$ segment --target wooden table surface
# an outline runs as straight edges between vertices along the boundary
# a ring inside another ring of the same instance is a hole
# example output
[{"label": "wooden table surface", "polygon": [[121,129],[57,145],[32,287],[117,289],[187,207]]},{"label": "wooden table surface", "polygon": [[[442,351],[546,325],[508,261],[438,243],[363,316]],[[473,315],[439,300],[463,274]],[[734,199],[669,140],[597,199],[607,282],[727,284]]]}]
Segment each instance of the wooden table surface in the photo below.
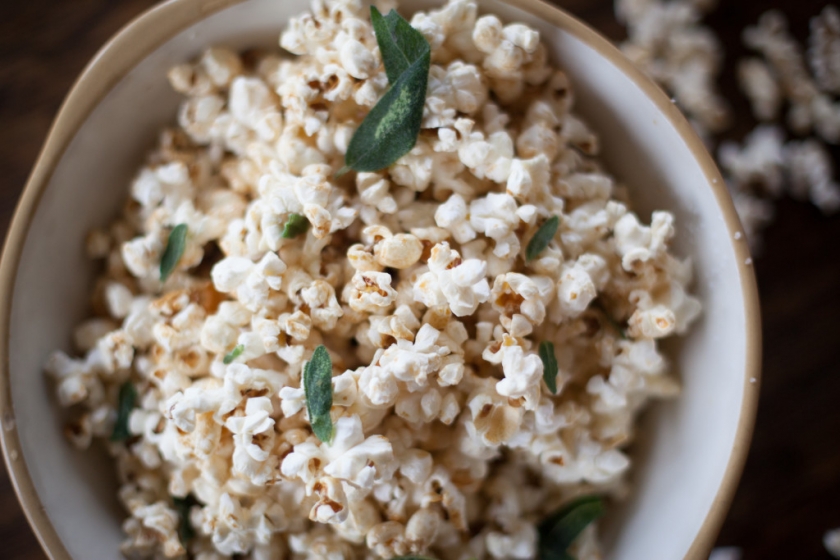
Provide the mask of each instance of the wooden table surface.
[{"label": "wooden table surface", "polygon": [[[840,526],[840,437],[840,387],[840,217],[826,218],[810,206],[783,199],[777,206],[778,218],[767,232],[764,252],[756,261],[764,321],[764,366],[758,422],[748,464],[718,544],[743,547],[744,560],[772,558],[828,558],[820,542],[825,529]],[[154,4],[154,0],[1,0],[0,5],[0,232],[5,232],[18,197],[59,104],[81,69],[108,37],[137,14]],[[824,0],[727,1],[708,19],[726,45],[728,60],[722,83],[730,99],[738,99],[733,77],[733,61],[743,53],[738,33],[770,5],[782,8],[791,19],[794,32],[801,38],[806,34],[808,18],[825,4]],[[4,469],[0,466],[0,558],[8,560],[40,559],[45,558],[20,509]],[[554,0],[614,39],[622,39],[622,29],[613,19],[611,0]],[[732,135],[742,134],[752,126],[744,100],[733,103],[738,117]]]}]

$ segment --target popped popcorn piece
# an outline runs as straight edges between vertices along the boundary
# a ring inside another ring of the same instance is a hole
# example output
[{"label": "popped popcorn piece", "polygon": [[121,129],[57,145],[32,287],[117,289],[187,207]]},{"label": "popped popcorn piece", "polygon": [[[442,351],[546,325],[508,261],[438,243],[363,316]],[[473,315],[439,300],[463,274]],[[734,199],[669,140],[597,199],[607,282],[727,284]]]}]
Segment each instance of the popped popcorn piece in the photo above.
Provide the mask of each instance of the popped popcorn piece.
[{"label": "popped popcorn piece", "polygon": [[769,66],[759,58],[748,58],[740,62],[738,68],[738,75],[740,86],[750,101],[753,113],[759,120],[767,121],[776,119],[781,107],[782,99],[778,84]]},{"label": "popped popcorn piece", "polygon": [[646,263],[656,259],[665,253],[668,241],[674,236],[673,217],[669,212],[654,212],[652,216],[651,227],[641,226],[637,218],[633,213],[628,213],[621,217],[615,225],[615,238],[617,251],[621,258],[622,267],[628,271],[637,270]]},{"label": "popped popcorn piece", "polygon": [[490,288],[485,276],[486,264],[476,259],[469,259],[462,261],[459,254],[450,248],[449,243],[443,242],[432,247],[431,254],[428,261],[429,271],[421,275],[414,284],[414,300],[429,307],[447,305],[456,316],[462,316],[474,313],[479,304],[490,298]]},{"label": "popped popcorn piece", "polygon": [[840,530],[836,529],[825,532],[823,539],[823,544],[827,551],[835,558],[840,558]]},{"label": "popped popcorn piece", "polygon": [[507,558],[526,559],[534,557],[536,552],[538,535],[534,526],[526,523],[521,523],[509,533],[493,532],[488,533],[487,537],[487,545],[488,551],[493,558]]},{"label": "popped popcorn piece", "polygon": [[129,535],[129,540],[123,543],[122,548],[125,553],[136,547],[142,549],[142,539],[151,539],[160,545],[162,554],[168,558],[175,558],[184,554],[185,550],[180,541],[177,532],[179,521],[179,517],[176,512],[161,502],[137,508],[123,526],[124,531]]},{"label": "popped popcorn piece", "polygon": [[514,400],[521,399],[526,410],[532,410],[536,408],[540,394],[539,384],[543,374],[543,364],[540,358],[534,353],[525,354],[524,350],[510,335],[504,335],[498,350],[494,351],[492,346],[485,350],[482,357],[490,363],[501,364],[505,377],[497,383],[496,388],[498,394]]},{"label": "popped popcorn piece", "polygon": [[[545,304],[551,299],[552,283],[550,279],[543,277],[536,277],[532,278],[518,273],[506,273],[495,278],[491,294],[491,302],[493,306],[501,315],[501,324],[515,337],[525,336],[531,333],[533,325],[538,325],[542,323],[545,317]],[[524,318],[527,322],[523,325],[518,318]]]},{"label": "popped popcorn piece", "polygon": [[485,197],[473,200],[470,206],[470,224],[475,231],[482,233],[495,241],[495,247],[492,253],[501,258],[512,257],[518,253],[520,248],[519,237],[514,233],[520,222],[520,217],[517,212],[518,208],[515,199],[507,194],[490,193]]},{"label": "popped popcorn piece", "polygon": [[366,271],[354,274],[349,285],[349,293],[346,300],[353,310],[372,312],[387,310],[393,303],[397,293],[391,286],[391,276],[383,272]]},{"label": "popped popcorn piece", "polygon": [[822,12],[811,20],[811,33],[809,39],[808,59],[818,85],[824,92],[836,94],[840,94],[840,12],[836,6],[826,5]]},{"label": "popped popcorn piece", "polygon": [[720,61],[722,57],[720,42],[710,29],[699,24],[703,11],[707,11],[713,3],[653,0],[646,2],[634,0],[617,0],[615,7],[617,18],[628,27],[628,40],[620,46],[625,54],[653,79],[665,87],[675,98],[677,102],[703,130],[718,132],[727,126],[729,118],[729,109],[716,87],[715,81],[720,69]]},{"label": "popped popcorn piece", "polygon": [[747,28],[743,33],[743,42],[761,56],[742,60],[739,65],[739,79],[757,118],[768,121],[775,120],[783,102],[787,105],[786,126],[797,135],[814,135],[814,137],[792,141],[784,146],[785,137],[778,126],[760,126],[748,135],[742,148],[731,142],[724,143],[720,150],[720,162],[730,175],[727,179],[751,246],[756,251],[760,246],[760,232],[773,217],[772,204],[761,196],[778,197],[784,189],[800,200],[808,198],[824,212],[836,212],[838,194],[831,167],[821,154],[824,150],[817,137],[832,144],[840,140],[840,104],[831,97],[838,92],[838,75],[840,15],[835,7],[827,6],[820,14],[812,19],[807,60],[801,47],[789,32],[786,17],[778,11],[771,10],[762,15],[756,25]]},{"label": "popped popcorn piece", "polygon": [[273,446],[274,434],[274,421],[270,416],[274,410],[268,397],[255,397],[248,399],[244,409],[244,416],[231,416],[225,422],[225,427],[234,435],[235,449],[233,456],[233,472],[245,476],[256,486],[264,486],[273,471],[272,464],[265,464],[270,457],[270,451]]},{"label": "popped popcorn piece", "polygon": [[420,239],[411,234],[399,234],[385,238],[376,244],[374,248],[375,257],[377,261],[381,266],[399,269],[404,269],[408,268],[417,262],[421,258],[423,248]]},{"label": "popped popcorn piece", "polygon": [[763,188],[772,196],[779,196],[783,187],[783,151],[784,135],[780,128],[770,125],[756,127],[746,138],[742,148],[731,142],[726,142],[721,145],[718,158],[721,165],[737,186],[743,190],[759,185]]},{"label": "popped popcorn piece", "polygon": [[834,171],[831,159],[828,152],[822,144],[814,140],[790,141],[784,148],[784,158],[788,177],[790,193],[795,197],[801,199],[807,198],[818,208],[826,213],[832,213],[840,210],[840,187],[834,179]]}]

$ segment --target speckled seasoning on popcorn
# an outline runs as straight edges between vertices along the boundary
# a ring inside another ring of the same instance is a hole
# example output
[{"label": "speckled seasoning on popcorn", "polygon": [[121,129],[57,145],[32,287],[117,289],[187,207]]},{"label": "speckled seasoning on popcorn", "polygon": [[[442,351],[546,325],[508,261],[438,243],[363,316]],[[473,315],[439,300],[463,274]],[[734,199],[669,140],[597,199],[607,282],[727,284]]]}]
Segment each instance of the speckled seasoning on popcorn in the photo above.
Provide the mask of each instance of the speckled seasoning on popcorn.
[{"label": "speckled seasoning on popcorn", "polygon": [[[596,494],[618,498],[627,493],[628,456],[622,451],[633,438],[636,414],[653,398],[673,397],[680,389],[657,340],[685,332],[701,307],[688,292],[692,265],[667,250],[676,228],[670,212],[654,212],[649,226],[628,209],[627,190],[601,169],[598,138],[572,110],[574,93],[565,73],[551,66],[536,30],[478,13],[475,1],[457,0],[410,20],[432,46],[432,60],[421,133],[414,148],[385,171],[337,175],[353,132],[389,86],[365,4],[355,0],[315,0],[311,12],[292,19],[279,39],[285,53],[236,53],[219,46],[168,72],[173,87],[185,96],[175,128],[167,129],[134,180],[121,218],[86,238],[87,252],[104,266],[93,292],[93,315],[73,332],[77,358],[58,351],[46,362],[61,404],[74,410],[66,435],[80,449],[100,439],[114,458],[120,481],[119,498],[126,509],[124,555],[143,558],[370,559],[420,553],[443,560],[536,557],[539,521],[577,496]],[[301,375],[316,346],[327,347],[332,364],[333,440],[324,444],[312,433]],[[111,441],[121,386],[128,381],[138,392],[125,441]],[[171,276],[162,285],[159,266],[171,231],[182,223],[188,230],[182,253]],[[534,259],[525,259],[531,237],[553,216],[560,217],[556,235]],[[569,551],[581,559],[601,559],[596,525],[590,525]],[[557,365],[556,396],[546,386],[538,346],[553,343]],[[309,227],[284,236],[285,224],[303,216]],[[395,5],[377,1],[383,13]]]}]

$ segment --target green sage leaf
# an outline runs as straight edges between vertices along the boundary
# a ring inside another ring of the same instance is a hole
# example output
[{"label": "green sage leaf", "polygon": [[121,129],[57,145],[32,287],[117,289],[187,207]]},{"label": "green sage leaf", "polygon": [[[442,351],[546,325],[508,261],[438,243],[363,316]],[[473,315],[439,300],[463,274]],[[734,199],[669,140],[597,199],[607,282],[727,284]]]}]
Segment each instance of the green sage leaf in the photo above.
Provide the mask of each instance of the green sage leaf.
[{"label": "green sage leaf", "polygon": [[390,11],[387,16],[383,16],[375,6],[371,6],[371,19],[382,58],[390,84],[395,84],[401,75],[407,71],[413,63],[430,52],[430,46],[423,35],[412,26],[394,10]]},{"label": "green sage leaf", "polygon": [[566,550],[585,528],[604,514],[605,506],[603,499],[598,496],[586,496],[574,500],[546,518],[539,524],[539,560],[573,560]]},{"label": "green sage leaf", "polygon": [[437,560],[430,557],[425,556],[413,555],[406,555],[404,556],[400,556],[394,557],[390,560]]},{"label": "green sage leaf", "polygon": [[184,252],[186,244],[186,238],[188,229],[186,224],[179,224],[173,228],[169,236],[167,245],[161,259],[160,266],[160,281],[164,283],[176,267]]},{"label": "green sage leaf", "polygon": [[231,363],[244,352],[244,345],[239,344],[229,353],[224,356],[223,361],[224,364],[227,365]]},{"label": "green sage leaf", "polygon": [[530,241],[526,249],[526,260],[530,261],[537,257],[549,244],[553,239],[559,227],[559,216],[553,216],[542,224]]},{"label": "green sage leaf", "polygon": [[626,331],[618,321],[608,312],[606,308],[600,300],[595,300],[592,304],[594,308],[598,309],[603,317],[612,329],[617,332],[620,338],[624,340],[628,339]]},{"label": "green sage leaf", "polygon": [[328,443],[332,440],[334,429],[330,414],[333,399],[332,390],[332,366],[330,357],[324,345],[319,345],[315,350],[311,359],[304,367],[303,380],[307,409],[314,434],[323,442]]},{"label": "green sage leaf", "polygon": [[552,394],[557,394],[556,378],[559,370],[556,358],[554,344],[548,341],[544,341],[540,343],[538,352],[543,364],[544,368],[543,378],[547,386]]},{"label": "green sage leaf", "polygon": [[284,226],[281,236],[286,239],[290,239],[306,232],[309,227],[309,221],[302,215],[293,213],[288,218]]},{"label": "green sage leaf", "polygon": [[[427,48],[403,71],[366,117],[354,134],[345,156],[345,166],[339,171],[339,175],[351,169],[366,172],[378,171],[391,165],[413,148],[420,131],[430,68],[430,50],[426,42]],[[389,33],[378,34],[376,39],[393,43],[386,58],[386,72],[390,76],[404,66],[405,56],[417,54],[416,42],[421,39],[425,43],[425,38],[408,24],[403,25],[397,21],[398,15],[393,12],[384,20]],[[419,35],[419,39],[404,37],[411,34]],[[395,35],[401,37],[399,41],[391,39]],[[393,34],[390,29],[389,25],[393,25]]]},{"label": "green sage leaf", "polygon": [[178,512],[179,516],[178,534],[182,545],[186,548],[188,542],[194,538],[195,532],[190,519],[190,511],[192,507],[199,504],[192,494],[189,494],[183,498],[173,497],[174,508]]},{"label": "green sage leaf", "polygon": [[130,415],[135,406],[137,398],[137,393],[133,384],[129,380],[120,387],[118,398],[117,417],[112,434],[110,438],[111,441],[124,441],[130,437],[129,422]]}]

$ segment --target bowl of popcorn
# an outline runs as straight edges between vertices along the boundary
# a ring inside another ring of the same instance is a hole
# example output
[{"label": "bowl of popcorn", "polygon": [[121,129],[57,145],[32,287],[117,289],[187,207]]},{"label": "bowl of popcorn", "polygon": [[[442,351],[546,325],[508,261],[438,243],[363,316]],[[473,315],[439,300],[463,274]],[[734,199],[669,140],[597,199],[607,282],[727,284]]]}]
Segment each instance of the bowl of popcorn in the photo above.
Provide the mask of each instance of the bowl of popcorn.
[{"label": "bowl of popcorn", "polygon": [[561,10],[534,0],[379,0],[171,0],[142,15],[107,44],[79,78],[56,119],[15,215],[2,257],[0,416],[4,457],[22,506],[50,558],[357,559],[704,558],[715,540],[745,460],[755,413],[760,348],[757,297],[748,249],[725,185],[700,140],[668,98],[600,36]]}]

